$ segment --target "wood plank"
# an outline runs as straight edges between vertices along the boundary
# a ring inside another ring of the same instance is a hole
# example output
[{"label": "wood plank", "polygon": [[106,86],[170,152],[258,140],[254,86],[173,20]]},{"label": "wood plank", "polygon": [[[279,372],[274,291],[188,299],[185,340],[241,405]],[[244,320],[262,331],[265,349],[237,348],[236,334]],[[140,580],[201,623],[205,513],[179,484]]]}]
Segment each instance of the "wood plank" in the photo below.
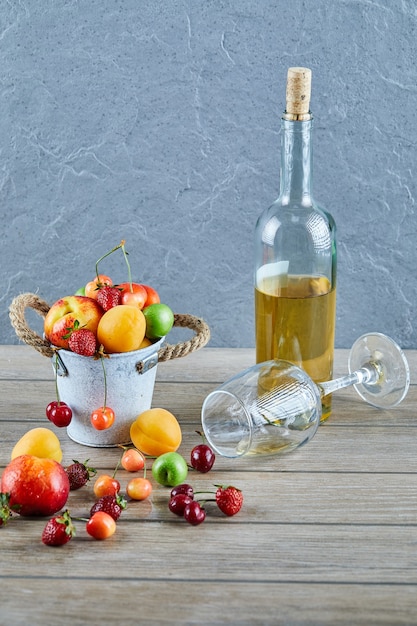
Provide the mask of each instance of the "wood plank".
[{"label": "wood plank", "polygon": [[[185,382],[198,381],[213,382],[219,384],[235,374],[255,363],[255,352],[253,348],[230,349],[206,347],[198,351],[190,354],[185,357],[161,363],[158,366],[157,379],[161,381],[181,380]],[[10,346],[0,346],[0,379],[48,380],[53,378],[51,361],[29,346]],[[334,376],[341,376],[347,373],[347,367],[349,350],[339,348],[335,353]],[[407,350],[406,354],[412,374],[412,384],[416,384],[414,373],[417,369],[417,350]]]},{"label": "wood plank", "polygon": [[5,623],[15,626],[44,626],[49,623],[58,626],[83,626],[90,624],[150,623],[162,626],[176,624],[212,625],[227,624],[243,626],[284,624],[288,626],[337,626],[344,624],[375,626],[410,626],[416,613],[415,602],[417,586],[412,584],[402,586],[386,584],[367,585],[362,583],[358,584],[276,582],[268,580],[244,582],[205,581],[193,580],[191,585],[184,581],[156,581],[148,578],[138,559],[138,567],[134,578],[112,579],[105,582],[101,579],[90,579],[86,572],[83,577],[73,577],[72,581],[52,578],[15,577],[2,579],[2,617]]},{"label": "wood plank", "polygon": [[[214,519],[198,527],[190,527],[184,520],[174,516],[171,521],[152,520],[145,516],[141,519],[119,521],[117,533],[107,542],[93,541],[81,527],[78,536],[60,550],[47,549],[40,541],[34,541],[33,532],[40,536],[45,520],[19,520],[7,526],[7,541],[2,541],[2,561],[13,565],[13,576],[24,577],[30,572],[35,578],[42,572],[53,578],[69,579],[83,577],[94,579],[125,579],[145,578],[167,582],[183,581],[185,585],[197,580],[211,582],[277,582],[331,583],[396,584],[417,585],[417,566],[415,554],[415,525],[346,525],[264,522],[258,513],[258,524],[250,525],[231,519]],[[121,559],[122,552],[139,557]],[[24,553],[26,558],[16,560],[16,553]]]}]

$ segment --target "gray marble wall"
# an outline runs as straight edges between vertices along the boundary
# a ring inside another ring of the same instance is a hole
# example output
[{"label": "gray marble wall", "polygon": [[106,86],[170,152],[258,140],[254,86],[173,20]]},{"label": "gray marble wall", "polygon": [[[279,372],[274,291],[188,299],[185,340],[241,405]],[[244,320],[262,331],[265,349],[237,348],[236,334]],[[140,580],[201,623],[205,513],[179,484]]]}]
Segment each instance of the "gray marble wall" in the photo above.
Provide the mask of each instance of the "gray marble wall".
[{"label": "gray marble wall", "polygon": [[[305,65],[313,70],[314,156],[314,195],[334,216],[338,225],[339,271],[336,343],[347,348],[358,335],[370,329],[392,334],[405,348],[417,348],[416,194],[417,142],[417,6],[415,0],[152,0],[0,0],[0,126],[1,296],[0,342],[17,343],[6,312],[15,294],[34,291],[51,303],[93,278],[96,259],[125,237],[135,280],[153,284],[175,312],[193,313],[206,319],[212,330],[211,346],[254,346],[252,270],[253,232],[257,216],[279,194],[280,116],[285,104],[285,79],[288,66]],[[101,268],[119,281],[126,279],[123,258],[111,256]]]}]

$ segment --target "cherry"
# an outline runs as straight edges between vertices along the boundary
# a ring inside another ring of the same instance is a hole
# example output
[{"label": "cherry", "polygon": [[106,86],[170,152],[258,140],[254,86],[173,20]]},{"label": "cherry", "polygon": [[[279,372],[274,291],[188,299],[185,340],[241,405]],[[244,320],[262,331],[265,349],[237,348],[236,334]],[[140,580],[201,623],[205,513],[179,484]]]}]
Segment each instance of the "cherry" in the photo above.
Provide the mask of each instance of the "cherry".
[{"label": "cherry", "polygon": [[192,498],[184,493],[179,493],[171,498],[168,505],[170,511],[175,514],[179,516],[183,516],[186,506],[193,502]]},{"label": "cherry", "polygon": [[193,499],[190,503],[185,506],[184,513],[184,519],[192,525],[199,525],[204,521],[206,516],[206,512],[204,508],[202,508],[198,502]]},{"label": "cherry", "polygon": [[119,493],[121,486],[119,481],[112,476],[105,474],[98,476],[95,482],[93,490],[96,497],[98,498],[109,495],[115,495]]},{"label": "cherry", "polygon": [[49,421],[58,427],[65,427],[69,425],[72,419],[72,411],[70,407],[64,402],[58,401],[51,401],[46,408],[46,415]]},{"label": "cherry", "polygon": [[95,410],[91,413],[90,420],[93,427],[97,430],[105,430],[109,428],[113,425],[115,418],[114,412],[111,408],[107,406],[103,406]]},{"label": "cherry", "polygon": [[177,495],[182,494],[186,495],[192,499],[193,499],[194,495],[194,491],[192,486],[186,483],[183,483],[173,487],[170,493],[170,497],[173,498]]},{"label": "cherry", "polygon": [[215,455],[212,449],[208,445],[204,444],[199,444],[192,449],[191,454],[191,464],[193,468],[202,473],[206,473],[211,470],[215,461]]}]

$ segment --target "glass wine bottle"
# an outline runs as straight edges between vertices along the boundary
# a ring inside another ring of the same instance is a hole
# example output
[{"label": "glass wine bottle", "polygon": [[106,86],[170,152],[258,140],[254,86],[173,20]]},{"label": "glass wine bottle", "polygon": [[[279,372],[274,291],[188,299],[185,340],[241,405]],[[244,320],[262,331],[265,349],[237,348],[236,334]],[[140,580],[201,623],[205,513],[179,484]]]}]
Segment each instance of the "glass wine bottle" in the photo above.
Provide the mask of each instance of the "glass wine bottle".
[{"label": "glass wine bottle", "polygon": [[[282,117],[280,189],[279,198],[258,218],[255,237],[255,293],[256,357],[257,363],[273,359],[285,359],[303,368],[316,383],[332,379],[336,308],[336,251],[335,224],[332,216],[315,202],[312,195],[312,146],[311,142],[312,116],[310,112],[311,69],[297,67],[288,69],[286,97],[286,109]],[[329,416],[331,409],[331,398],[326,396],[323,400],[322,421]]]}]

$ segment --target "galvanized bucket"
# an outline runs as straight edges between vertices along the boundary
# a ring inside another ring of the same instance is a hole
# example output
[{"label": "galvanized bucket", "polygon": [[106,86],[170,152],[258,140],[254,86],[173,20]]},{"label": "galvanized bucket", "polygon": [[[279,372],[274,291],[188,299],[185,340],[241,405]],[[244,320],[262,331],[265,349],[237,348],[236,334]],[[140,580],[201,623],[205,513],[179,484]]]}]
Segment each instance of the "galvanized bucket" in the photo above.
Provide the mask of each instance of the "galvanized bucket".
[{"label": "galvanized bucket", "polygon": [[[51,344],[28,327],[25,317],[25,308],[31,308],[44,318],[50,308],[47,303],[36,295],[28,293],[17,296],[9,307],[10,319],[18,337],[52,360],[54,371],[56,366],[58,391],[61,400],[65,402],[71,407],[73,415],[71,422],[67,429],[68,436],[76,442],[87,446],[98,447],[110,447],[130,443],[130,427],[136,416],[151,407],[158,362],[184,356],[203,347],[211,337],[207,324],[201,319],[187,314],[174,314],[174,326],[189,328],[196,333],[190,340],[174,345],[164,344],[164,338],[146,348],[131,352],[112,354],[102,360],[98,358],[81,356],[68,350],[54,348]],[[104,405],[104,377],[103,364],[105,368],[106,382],[106,404],[115,411],[115,422],[109,430],[98,431],[91,426],[90,418],[91,412]]]}]

